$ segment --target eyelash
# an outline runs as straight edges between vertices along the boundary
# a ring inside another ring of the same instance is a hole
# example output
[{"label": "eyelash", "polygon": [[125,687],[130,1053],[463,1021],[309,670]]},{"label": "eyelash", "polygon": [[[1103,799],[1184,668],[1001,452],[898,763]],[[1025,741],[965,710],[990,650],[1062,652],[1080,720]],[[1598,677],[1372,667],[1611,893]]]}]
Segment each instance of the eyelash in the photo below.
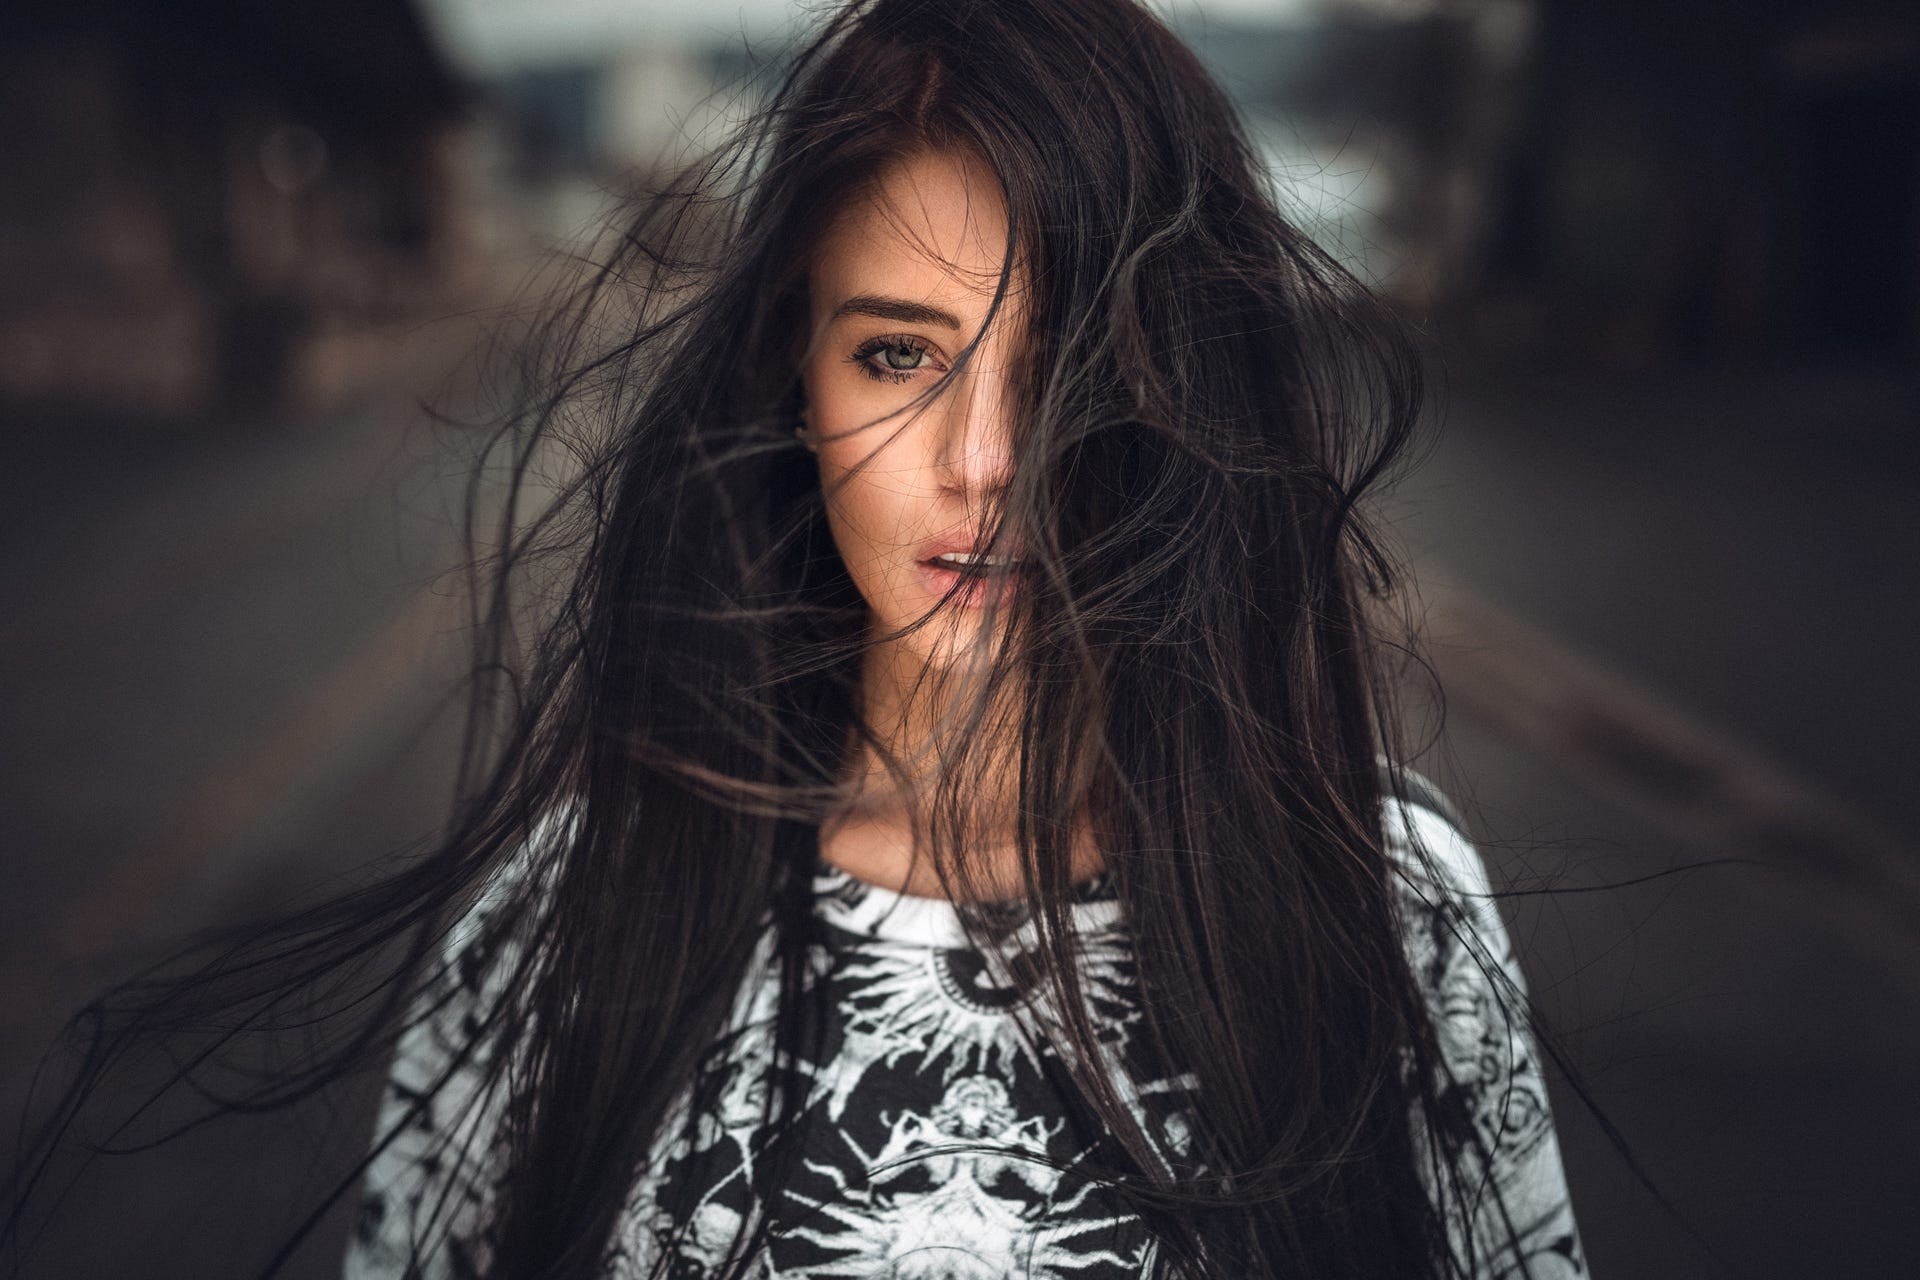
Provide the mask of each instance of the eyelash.
[{"label": "eyelash", "polygon": [[867,376],[875,381],[899,384],[910,380],[925,368],[925,364],[910,370],[884,369],[871,363],[871,357],[889,348],[909,347],[923,355],[931,355],[931,346],[917,339],[903,335],[874,337],[861,344],[848,358]]}]

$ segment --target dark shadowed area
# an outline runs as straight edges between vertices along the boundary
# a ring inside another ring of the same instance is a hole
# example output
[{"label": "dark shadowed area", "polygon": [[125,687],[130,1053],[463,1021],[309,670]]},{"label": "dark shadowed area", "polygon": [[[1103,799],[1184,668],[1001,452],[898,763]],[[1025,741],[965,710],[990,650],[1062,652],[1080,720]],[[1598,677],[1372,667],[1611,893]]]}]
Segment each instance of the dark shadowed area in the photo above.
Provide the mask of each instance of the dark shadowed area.
[{"label": "dark shadowed area", "polygon": [[[1533,989],[1600,1108],[1659,1192],[1649,1192],[1563,1078],[1554,1096],[1577,1218],[1600,1278],[1897,1274],[1904,1269],[1920,1139],[1920,845],[1910,824],[1920,519],[1920,14],[1864,1],[1330,0],[1165,6],[1240,100],[1287,208],[1420,326],[1433,371],[1432,450],[1380,511],[1413,563],[1441,689],[1422,766],[1465,810],[1495,877]],[[431,837],[452,795],[463,628],[460,516],[495,358],[512,354],[507,307],[538,262],[730,117],[731,86],[791,40],[785,8],[343,0],[324,7],[20,0],[0,20],[0,423],[10,445],[0,475],[1,691],[0,1096],[9,1122],[41,1114],[33,1068],[86,996],[193,931],[312,894]],[[375,1081],[283,1114],[226,1123],[83,1172],[27,1262],[28,1276],[249,1277],[367,1141]],[[348,1201],[282,1274],[337,1275]]]}]

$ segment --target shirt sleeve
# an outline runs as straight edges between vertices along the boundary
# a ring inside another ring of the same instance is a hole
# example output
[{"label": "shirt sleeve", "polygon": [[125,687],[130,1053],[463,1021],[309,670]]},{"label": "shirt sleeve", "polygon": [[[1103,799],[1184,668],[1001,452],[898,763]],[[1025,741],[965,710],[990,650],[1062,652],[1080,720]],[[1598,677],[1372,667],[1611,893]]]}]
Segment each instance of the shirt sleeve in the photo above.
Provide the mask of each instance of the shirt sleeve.
[{"label": "shirt sleeve", "polygon": [[1468,1154],[1461,1187],[1436,1189],[1430,1171],[1422,1167],[1458,1249],[1469,1233],[1475,1245],[1476,1280],[1530,1276],[1537,1280],[1582,1280],[1589,1275],[1571,1204],[1536,1042],[1526,1022],[1526,985],[1511,940],[1496,908],[1484,862],[1442,800],[1389,801],[1388,842],[1408,873],[1399,890],[1412,968],[1428,997],[1445,1072],[1441,1085],[1443,1103],[1465,1117],[1479,1136],[1481,1152]]},{"label": "shirt sleeve", "polygon": [[364,1178],[358,1214],[344,1259],[342,1280],[436,1280],[482,1272],[483,1241],[500,1173],[497,1141],[503,1108],[504,1079],[490,1071],[494,1040],[492,1034],[507,980],[521,954],[513,942],[484,927],[529,869],[533,848],[553,831],[552,819],[542,820],[450,930],[437,964],[413,1001],[388,1072],[373,1137],[375,1152]]}]

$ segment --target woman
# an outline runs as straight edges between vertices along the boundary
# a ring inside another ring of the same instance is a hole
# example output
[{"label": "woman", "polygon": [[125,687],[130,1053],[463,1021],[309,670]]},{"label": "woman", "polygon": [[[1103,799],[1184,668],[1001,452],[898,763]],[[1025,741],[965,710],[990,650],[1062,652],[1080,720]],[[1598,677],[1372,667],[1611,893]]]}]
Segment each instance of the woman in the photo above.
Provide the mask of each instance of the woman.
[{"label": "woman", "polygon": [[[1392,580],[1356,506],[1403,450],[1420,407],[1417,365],[1389,314],[1276,213],[1232,107],[1183,45],[1133,0],[871,0],[838,10],[728,157],[648,203],[562,333],[570,370],[516,438],[520,468],[567,423],[601,429],[557,503],[512,543],[492,612],[505,662],[512,574],[553,550],[574,554],[501,748],[444,845],[397,876],[252,944],[313,977],[418,924],[408,976],[344,1046],[312,1068],[315,1081],[386,1059],[384,1031],[404,1022],[364,1180],[348,1276],[1584,1276],[1516,966],[1476,857],[1444,801],[1392,758],[1397,747],[1377,609]],[[229,959],[155,1007],[272,1005],[277,988]],[[612,353],[579,351],[606,303],[637,308]]]}]

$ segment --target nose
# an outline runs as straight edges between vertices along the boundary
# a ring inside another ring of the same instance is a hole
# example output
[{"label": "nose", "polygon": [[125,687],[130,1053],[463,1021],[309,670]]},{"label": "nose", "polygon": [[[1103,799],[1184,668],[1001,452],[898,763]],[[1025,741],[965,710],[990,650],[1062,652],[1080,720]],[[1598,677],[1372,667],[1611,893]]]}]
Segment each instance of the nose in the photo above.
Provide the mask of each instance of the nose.
[{"label": "nose", "polygon": [[984,497],[994,494],[1009,482],[1013,456],[1010,414],[1014,402],[1008,363],[998,355],[987,351],[984,344],[961,372],[944,417],[939,463],[944,485],[966,497]]}]

